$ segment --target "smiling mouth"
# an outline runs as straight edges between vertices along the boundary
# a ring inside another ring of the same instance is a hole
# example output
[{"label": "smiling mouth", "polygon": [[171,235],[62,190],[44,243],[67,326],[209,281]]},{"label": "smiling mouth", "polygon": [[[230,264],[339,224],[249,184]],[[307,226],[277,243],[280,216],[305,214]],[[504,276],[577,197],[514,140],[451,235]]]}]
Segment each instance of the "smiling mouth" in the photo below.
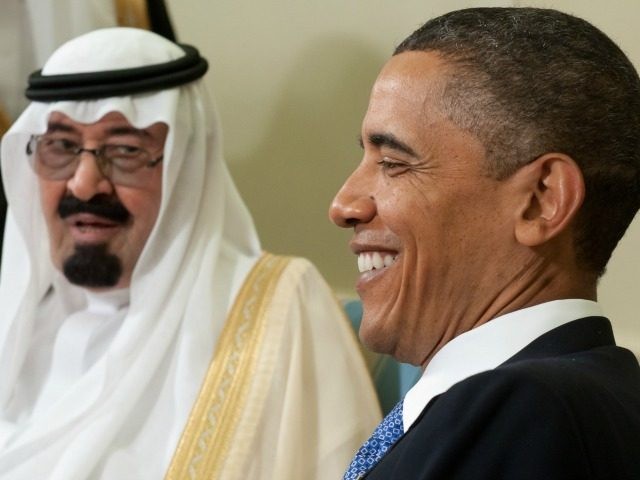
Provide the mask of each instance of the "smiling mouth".
[{"label": "smiling mouth", "polygon": [[390,266],[397,260],[397,254],[393,254],[388,252],[368,251],[359,253],[357,258],[359,272],[363,273],[375,270],[380,270]]}]

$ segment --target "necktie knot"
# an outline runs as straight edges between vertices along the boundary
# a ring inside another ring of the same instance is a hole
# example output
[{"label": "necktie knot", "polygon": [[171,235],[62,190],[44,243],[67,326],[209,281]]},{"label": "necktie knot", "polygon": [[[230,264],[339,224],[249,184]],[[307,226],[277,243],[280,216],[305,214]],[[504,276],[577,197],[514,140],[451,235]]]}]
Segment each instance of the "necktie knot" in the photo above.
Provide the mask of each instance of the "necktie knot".
[{"label": "necktie knot", "polygon": [[362,478],[368,471],[372,469],[391,447],[403,434],[403,426],[402,413],[403,401],[401,400],[389,413],[376,428],[371,436],[360,448],[356,454],[342,480],[356,480]]}]

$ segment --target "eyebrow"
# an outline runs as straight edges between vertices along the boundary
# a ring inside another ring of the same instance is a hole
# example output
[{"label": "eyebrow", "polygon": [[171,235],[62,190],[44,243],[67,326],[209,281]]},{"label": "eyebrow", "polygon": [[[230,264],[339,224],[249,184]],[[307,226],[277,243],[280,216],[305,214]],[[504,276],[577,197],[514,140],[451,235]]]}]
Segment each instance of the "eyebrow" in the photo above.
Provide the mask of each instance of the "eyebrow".
[{"label": "eyebrow", "polygon": [[58,132],[76,133],[78,131],[72,127],[66,124],[57,122],[49,122],[47,128],[47,133]]},{"label": "eyebrow", "polygon": [[[150,135],[147,131],[127,126],[117,126],[107,130],[106,133],[109,136],[115,136],[134,135],[144,137],[149,137]],[[78,133],[77,129],[67,124],[59,122],[49,122],[47,129],[47,133],[59,132],[72,133]]]},{"label": "eyebrow", "polygon": [[[368,142],[377,147],[385,147],[402,152],[416,158],[418,157],[415,151],[408,145],[397,138],[393,134],[387,133],[375,133],[369,135],[367,138]],[[359,136],[359,142],[361,147],[364,147],[362,136]]]},{"label": "eyebrow", "polygon": [[118,126],[120,127],[115,127],[108,130],[107,133],[110,135],[129,135],[129,134],[146,137],[151,136],[147,131],[139,129],[132,127],[122,126]]}]

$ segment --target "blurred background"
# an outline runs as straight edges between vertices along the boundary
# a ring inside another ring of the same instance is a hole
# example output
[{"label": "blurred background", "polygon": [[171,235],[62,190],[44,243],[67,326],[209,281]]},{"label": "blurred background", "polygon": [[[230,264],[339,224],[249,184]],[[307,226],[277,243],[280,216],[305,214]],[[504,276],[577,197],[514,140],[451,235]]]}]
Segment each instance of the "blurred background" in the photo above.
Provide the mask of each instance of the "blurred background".
[{"label": "blurred background", "polygon": [[[332,225],[326,216],[329,202],[362,157],[357,138],[371,87],[380,68],[390,56],[395,45],[429,18],[455,9],[476,6],[526,6],[549,7],[575,14],[595,24],[616,41],[636,65],[640,67],[640,33],[636,24],[640,16],[640,3],[636,0],[612,0],[605,2],[546,1],[378,0],[325,0],[319,1],[269,0],[164,0],[178,40],[197,46],[212,66],[205,80],[218,106],[223,126],[226,158],[240,190],[254,216],[265,250],[311,258],[341,298],[355,298],[356,260],[346,245],[351,234]],[[614,324],[618,342],[640,354],[640,325],[636,313],[640,308],[640,222],[637,218],[615,253],[600,288],[600,300]],[[17,27],[1,9],[15,10],[45,2],[53,5],[51,12],[42,6],[35,9],[45,15],[67,14],[67,30],[71,30],[73,15],[91,15],[95,26],[107,26],[105,21],[85,12],[90,7],[112,16],[114,7],[101,0],[5,0],[0,8],[0,57],[12,58],[34,22]],[[16,115],[25,103],[6,89],[24,85],[24,73],[38,66],[37,57],[48,52],[22,53],[10,71],[5,67],[0,74],[5,84],[0,94],[9,117]],[[58,39],[80,33],[79,31],[58,32]]]}]

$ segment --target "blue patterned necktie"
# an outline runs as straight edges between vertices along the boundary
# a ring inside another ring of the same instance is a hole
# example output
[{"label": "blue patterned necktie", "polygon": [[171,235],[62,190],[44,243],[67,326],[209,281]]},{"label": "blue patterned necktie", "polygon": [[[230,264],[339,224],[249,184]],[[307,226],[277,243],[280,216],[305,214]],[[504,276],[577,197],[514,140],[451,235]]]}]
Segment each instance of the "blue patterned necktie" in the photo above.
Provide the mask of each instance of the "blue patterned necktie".
[{"label": "blue patterned necktie", "polygon": [[401,400],[389,413],[376,428],[371,436],[360,448],[356,454],[342,480],[357,480],[363,477],[368,471],[372,469],[391,447],[403,434],[403,423],[402,416],[403,400]]}]

